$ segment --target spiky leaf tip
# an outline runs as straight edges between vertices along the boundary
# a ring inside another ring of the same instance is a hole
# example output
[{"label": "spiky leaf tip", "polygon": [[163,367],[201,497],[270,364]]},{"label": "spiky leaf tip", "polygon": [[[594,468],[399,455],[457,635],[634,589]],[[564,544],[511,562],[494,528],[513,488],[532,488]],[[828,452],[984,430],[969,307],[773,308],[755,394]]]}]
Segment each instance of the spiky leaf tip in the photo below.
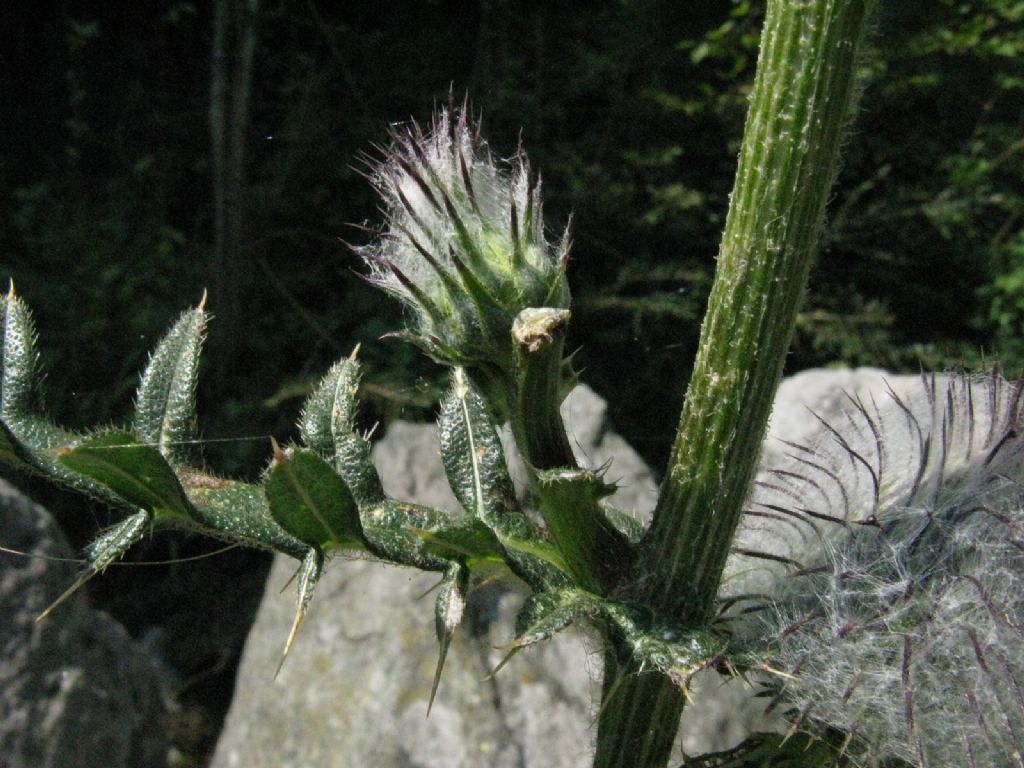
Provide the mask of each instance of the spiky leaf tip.
[{"label": "spiky leaf tip", "polygon": [[172,462],[179,463],[186,459],[189,447],[196,436],[196,392],[200,356],[207,325],[204,296],[199,306],[183,313],[155,348],[140,381],[135,400],[134,430],[139,440],[155,447]]},{"label": "spiky leaf tip", "polygon": [[32,399],[38,373],[35,347],[36,333],[28,306],[15,294],[12,280],[9,291],[0,301],[0,390],[0,419],[11,423],[28,416],[32,409]]}]

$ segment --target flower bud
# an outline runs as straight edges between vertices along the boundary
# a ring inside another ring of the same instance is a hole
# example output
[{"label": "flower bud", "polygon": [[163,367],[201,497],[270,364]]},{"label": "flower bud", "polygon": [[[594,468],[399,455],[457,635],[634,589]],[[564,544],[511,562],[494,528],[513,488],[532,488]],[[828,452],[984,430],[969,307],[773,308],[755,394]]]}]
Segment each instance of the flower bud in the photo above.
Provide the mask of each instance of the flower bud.
[{"label": "flower bud", "polygon": [[565,273],[569,247],[568,229],[557,248],[545,241],[539,178],[531,176],[526,156],[520,151],[504,168],[495,163],[485,142],[480,139],[478,126],[467,117],[465,103],[460,111],[450,108],[435,115],[430,133],[425,134],[415,125],[393,132],[392,144],[370,177],[385,202],[386,227],[378,242],[358,250],[370,268],[370,281],[402,300],[413,312],[409,329],[398,335],[418,345],[439,363],[487,369],[488,374],[513,375],[514,365],[511,329],[515,316],[524,308],[538,306],[566,308],[570,298]]}]

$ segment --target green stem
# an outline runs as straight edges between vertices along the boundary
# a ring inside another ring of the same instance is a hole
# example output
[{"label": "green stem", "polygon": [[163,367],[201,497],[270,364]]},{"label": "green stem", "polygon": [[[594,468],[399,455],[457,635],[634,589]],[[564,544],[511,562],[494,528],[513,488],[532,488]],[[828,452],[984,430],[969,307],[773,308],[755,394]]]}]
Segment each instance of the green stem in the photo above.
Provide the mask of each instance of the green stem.
[{"label": "green stem", "polygon": [[700,623],[711,617],[725,562],[760,455],[760,449],[813,256],[823,224],[825,206],[836,169],[841,135],[854,100],[855,62],[865,20],[873,0],[775,0],[768,4],[756,79],[714,283],[678,431],[651,528],[644,541],[639,575],[644,576],[643,593],[657,609]]},{"label": "green stem", "polygon": [[610,491],[597,473],[579,470],[560,412],[564,339],[570,315],[567,309],[541,307],[524,309],[516,316],[512,329],[516,376],[516,386],[511,396],[510,408],[513,431],[528,468],[542,515],[552,538],[579,584],[594,592],[607,595],[628,570],[631,554],[628,540],[607,519],[597,502]]},{"label": "green stem", "polygon": [[524,458],[531,470],[577,467],[560,413],[562,359],[565,334],[570,315],[569,310],[550,308],[528,308],[519,313],[513,324],[512,333],[516,365],[515,401],[511,405],[511,419],[514,433]]},{"label": "green stem", "polygon": [[[641,544],[628,593],[654,610],[699,627],[712,618],[724,566],[760,454],[761,445],[814,252],[823,224],[825,207],[837,164],[841,135],[854,100],[854,68],[866,18],[874,0],[768,0],[756,77],[715,279],[679,427],[651,526]],[[605,696],[599,720],[596,765],[602,768],[661,768],[668,762],[684,698],[667,677],[640,673],[637,664],[606,655]]]},{"label": "green stem", "polygon": [[632,661],[619,659],[613,649],[609,648],[605,653],[602,707],[598,717],[598,732],[594,768],[662,768],[667,764],[684,705],[684,696],[679,686],[667,677],[657,672],[641,672]]}]

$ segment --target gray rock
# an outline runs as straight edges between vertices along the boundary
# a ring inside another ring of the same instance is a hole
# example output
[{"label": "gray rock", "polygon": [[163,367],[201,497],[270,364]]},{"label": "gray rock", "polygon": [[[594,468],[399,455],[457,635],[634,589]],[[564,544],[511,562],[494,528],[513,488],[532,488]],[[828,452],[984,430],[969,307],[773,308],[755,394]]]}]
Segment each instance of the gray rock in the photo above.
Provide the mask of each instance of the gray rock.
[{"label": "gray rock", "polygon": [[75,578],[74,565],[45,558],[71,558],[73,554],[49,514],[0,479],[0,527],[5,547],[28,553],[29,557],[0,553],[0,764],[5,768],[148,768],[166,765],[168,746],[164,732],[165,715],[164,679],[155,662],[134,643],[121,626],[104,613],[92,610],[82,596],[75,596],[45,620],[36,623],[35,619]]},{"label": "gray rock", "polygon": [[461,509],[447,483],[440,455],[440,447],[434,425],[398,421],[391,424],[385,437],[375,444],[373,454],[375,463],[380,469],[385,492],[393,498],[411,500],[446,511],[459,513]]},{"label": "gray rock", "polygon": [[866,401],[884,399],[889,388],[896,394],[905,394],[920,383],[919,376],[893,375],[878,368],[862,367],[855,369],[813,369],[801,372],[783,380],[777,393],[762,456],[762,467],[781,464],[787,449],[781,440],[804,444],[812,441],[821,428],[819,419],[832,422],[851,406],[851,398],[860,398]]},{"label": "gray rock", "polygon": [[[213,762],[214,768],[297,768],[301,766],[417,768],[486,766],[528,768],[581,768],[590,765],[601,663],[597,640],[571,630],[517,655],[494,678],[487,676],[504,655],[494,647],[510,641],[515,614],[524,595],[491,586],[472,592],[466,620],[452,643],[439,692],[429,719],[424,717],[437,654],[432,615],[433,597],[416,600],[436,582],[436,576],[362,561],[334,562],[322,582],[296,645],[277,680],[273,675],[294,609],[292,593],[278,594],[294,570],[295,564],[279,557],[243,658],[234,702]],[[658,494],[655,479],[636,453],[608,427],[606,403],[586,387],[577,387],[563,406],[575,452],[587,467],[607,466],[607,477],[622,486],[611,503],[646,521]],[[675,754],[695,754],[729,748],[753,729],[772,727],[746,685],[705,672],[693,685],[694,706],[687,708]],[[452,510],[458,507],[445,481],[434,426],[398,423],[374,449],[388,493]],[[858,392],[882,386],[882,372],[863,370],[855,372],[819,372],[790,380],[780,392],[771,434],[801,441],[815,425],[804,406],[827,412],[843,403],[836,386]],[[526,469],[510,454],[511,471],[522,487]]]}]

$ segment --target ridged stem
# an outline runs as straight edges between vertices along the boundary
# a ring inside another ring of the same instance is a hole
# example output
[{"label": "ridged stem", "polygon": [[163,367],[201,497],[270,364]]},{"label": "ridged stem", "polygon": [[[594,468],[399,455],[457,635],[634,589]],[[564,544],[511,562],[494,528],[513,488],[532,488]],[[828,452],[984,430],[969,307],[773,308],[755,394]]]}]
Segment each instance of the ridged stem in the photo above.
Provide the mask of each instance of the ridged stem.
[{"label": "ridged stem", "polygon": [[871,0],[777,0],[768,4],[758,68],[714,283],[701,333],[699,349],[653,523],[644,541],[640,573],[643,593],[660,610],[697,623],[710,617],[728,552],[751,484],[815,248],[822,228],[826,203],[836,169],[841,136],[853,102],[857,51]]},{"label": "ridged stem", "polygon": [[663,768],[668,762],[685,701],[679,685],[658,672],[640,672],[630,660],[619,660],[613,648],[605,651],[602,703],[598,719],[598,729],[594,768]]},{"label": "ridged stem", "polygon": [[[723,569],[752,479],[824,216],[825,206],[837,165],[841,136],[855,95],[855,65],[865,20],[875,0],[768,0],[756,78],[714,282],[678,430],[651,527],[643,540],[627,592],[656,611],[699,627],[712,617]],[[600,768],[662,768],[667,764],[684,702],[682,693],[667,677],[642,672],[637,661],[606,658],[605,699],[599,719],[596,765]]]}]

